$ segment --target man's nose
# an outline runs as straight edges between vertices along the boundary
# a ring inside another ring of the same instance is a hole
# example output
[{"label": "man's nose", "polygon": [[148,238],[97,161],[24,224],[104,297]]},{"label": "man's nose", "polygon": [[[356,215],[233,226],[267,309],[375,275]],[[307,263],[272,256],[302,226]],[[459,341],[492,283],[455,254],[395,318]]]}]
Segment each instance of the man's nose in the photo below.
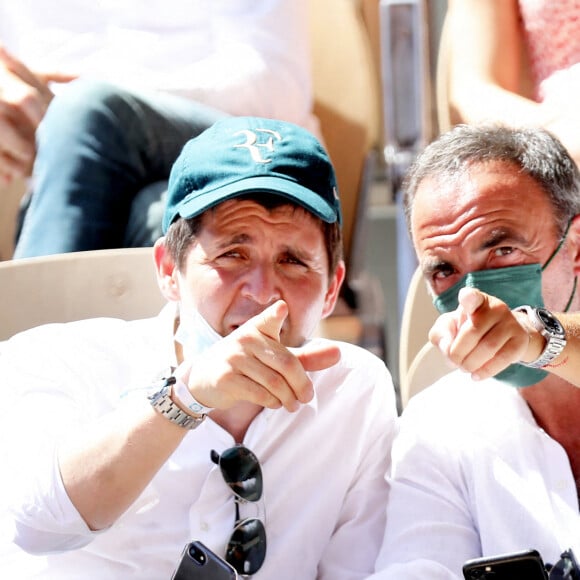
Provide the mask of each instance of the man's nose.
[{"label": "man's nose", "polygon": [[243,291],[245,297],[250,298],[259,304],[266,306],[280,299],[281,293],[279,288],[278,279],[274,270],[271,265],[255,265],[248,273],[244,282]]}]

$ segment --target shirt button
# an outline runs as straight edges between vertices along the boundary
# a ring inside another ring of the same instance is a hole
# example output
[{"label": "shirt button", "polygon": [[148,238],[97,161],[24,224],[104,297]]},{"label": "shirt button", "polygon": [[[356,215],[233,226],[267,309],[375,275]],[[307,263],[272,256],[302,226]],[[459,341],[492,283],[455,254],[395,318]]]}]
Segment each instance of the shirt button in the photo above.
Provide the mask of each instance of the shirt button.
[{"label": "shirt button", "polygon": [[205,521],[201,521],[200,524],[200,529],[205,532],[209,530],[209,524]]}]

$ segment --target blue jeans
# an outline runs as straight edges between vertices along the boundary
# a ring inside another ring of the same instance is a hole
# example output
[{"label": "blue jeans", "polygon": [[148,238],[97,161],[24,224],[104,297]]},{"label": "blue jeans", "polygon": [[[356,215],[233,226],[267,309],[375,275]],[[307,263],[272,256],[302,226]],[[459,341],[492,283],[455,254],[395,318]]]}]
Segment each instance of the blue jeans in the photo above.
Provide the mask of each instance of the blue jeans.
[{"label": "blue jeans", "polygon": [[37,132],[37,156],[33,171],[32,194],[15,251],[16,258],[107,248],[152,245],[161,232],[162,198],[171,167],[186,142],[214,123],[223,113],[183,98],[157,93],[144,94],[132,92],[104,82],[79,80],[72,83],[53,100]]}]

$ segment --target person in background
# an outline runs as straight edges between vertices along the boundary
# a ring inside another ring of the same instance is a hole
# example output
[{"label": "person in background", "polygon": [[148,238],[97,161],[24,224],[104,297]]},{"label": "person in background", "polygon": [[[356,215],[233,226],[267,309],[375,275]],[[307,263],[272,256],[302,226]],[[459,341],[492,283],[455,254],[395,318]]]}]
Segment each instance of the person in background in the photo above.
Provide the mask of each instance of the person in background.
[{"label": "person in background", "polygon": [[499,122],[514,126],[547,128],[566,146],[576,163],[580,163],[580,116],[577,105],[580,89],[580,0],[449,0],[448,7],[452,52],[450,64],[449,102],[454,113],[463,123]]},{"label": "person in background", "polygon": [[219,121],[185,146],[171,170],[162,236],[155,244],[154,255],[159,285],[169,303],[156,318],[130,322],[99,319],[36,328],[14,336],[3,347],[0,363],[0,384],[10,386],[10,402],[0,414],[0,455],[5,474],[0,495],[5,511],[1,529],[10,541],[0,560],[2,578],[169,579],[185,544],[195,538],[226,559],[241,573],[261,578],[350,580],[365,577],[372,571],[384,530],[387,489],[385,478],[397,415],[392,380],[382,360],[359,346],[312,337],[321,320],[332,311],[345,275],[341,241],[341,211],[334,170],[322,145],[311,133],[291,123],[251,117],[232,117]]},{"label": "person in background", "polygon": [[511,129],[504,126],[458,126],[429,145],[412,166],[405,181],[405,211],[419,263],[440,315],[429,337],[458,368],[412,398],[403,412],[393,450],[385,537],[373,579],[461,579],[465,560],[536,549],[547,563],[554,563],[566,548],[580,554],[580,402],[579,295],[576,282],[580,271],[580,172],[564,146],[544,129]]},{"label": "person in background", "polygon": [[159,234],[168,173],[185,142],[225,115],[251,115],[288,120],[317,133],[317,123],[312,113],[307,4],[288,0],[268,0],[231,2],[217,1],[153,0],[145,5],[129,0],[88,4],[77,0],[63,0],[50,6],[40,0],[0,1],[0,182],[33,175],[29,185],[32,195],[15,252],[15,258],[114,247],[152,245]]}]

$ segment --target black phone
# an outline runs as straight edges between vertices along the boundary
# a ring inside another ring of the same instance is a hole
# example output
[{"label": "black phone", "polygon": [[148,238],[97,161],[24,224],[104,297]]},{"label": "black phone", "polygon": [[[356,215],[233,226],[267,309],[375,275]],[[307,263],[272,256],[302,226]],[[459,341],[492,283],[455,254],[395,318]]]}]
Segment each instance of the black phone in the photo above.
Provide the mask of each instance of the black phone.
[{"label": "black phone", "polygon": [[178,566],[170,580],[237,580],[238,576],[237,571],[228,563],[199,541],[192,541],[185,546]]},{"label": "black phone", "polygon": [[484,557],[473,559],[466,561],[463,567],[463,575],[466,580],[548,580],[548,576],[542,558],[537,550],[529,550],[490,557]]}]

